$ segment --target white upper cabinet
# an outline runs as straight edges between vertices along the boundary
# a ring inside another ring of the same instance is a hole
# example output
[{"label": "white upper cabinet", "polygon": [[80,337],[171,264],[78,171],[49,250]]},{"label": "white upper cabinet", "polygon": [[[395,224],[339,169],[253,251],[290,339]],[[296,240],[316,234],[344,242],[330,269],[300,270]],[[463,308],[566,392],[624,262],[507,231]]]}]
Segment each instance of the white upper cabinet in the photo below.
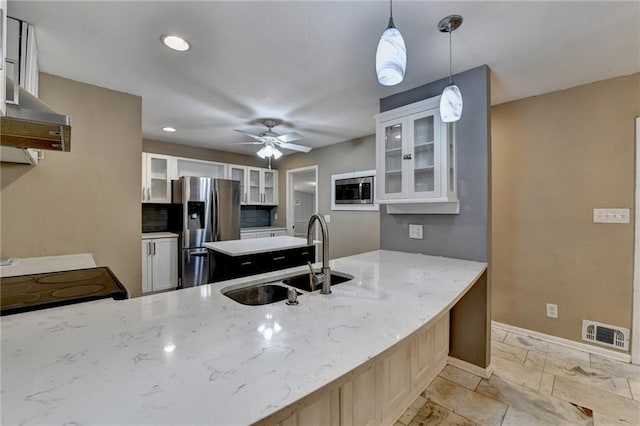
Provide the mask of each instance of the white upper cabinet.
[{"label": "white upper cabinet", "polygon": [[149,203],[171,203],[171,180],[176,178],[176,158],[166,155],[147,153],[142,153],[142,202]]},{"label": "white upper cabinet", "polygon": [[387,205],[387,213],[459,213],[459,204],[456,191],[456,154],[453,124],[443,123],[439,116],[439,96],[376,115],[377,202]]},{"label": "white upper cabinet", "polygon": [[278,170],[251,167],[247,167],[247,184],[248,200],[247,204],[254,205],[278,205]]},{"label": "white upper cabinet", "polygon": [[205,177],[217,178],[224,179],[226,175],[226,164],[201,160],[182,158],[176,158],[176,172],[177,178],[184,176]]},{"label": "white upper cabinet", "polygon": [[227,179],[238,181],[240,182],[240,193],[241,205],[246,205],[248,201],[247,186],[247,166],[229,164],[227,170],[228,174]]},{"label": "white upper cabinet", "polygon": [[278,206],[278,171],[276,170],[192,159],[152,153],[142,153],[142,189],[141,199],[143,203],[171,203],[171,181],[183,176],[194,176],[236,180],[240,182],[241,205],[257,205]]}]

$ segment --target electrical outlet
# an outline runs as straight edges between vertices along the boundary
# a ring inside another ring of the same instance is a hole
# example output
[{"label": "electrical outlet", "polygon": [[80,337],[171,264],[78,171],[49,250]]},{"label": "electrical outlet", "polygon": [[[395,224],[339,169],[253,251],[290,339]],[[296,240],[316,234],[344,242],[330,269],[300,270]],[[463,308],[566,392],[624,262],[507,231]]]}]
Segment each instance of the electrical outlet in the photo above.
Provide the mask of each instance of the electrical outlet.
[{"label": "electrical outlet", "polygon": [[328,224],[331,223],[331,215],[324,215],[325,222]]},{"label": "electrical outlet", "polygon": [[558,306],[555,304],[546,303],[546,309],[547,317],[554,318],[558,318]]},{"label": "electrical outlet", "polygon": [[414,239],[423,239],[423,225],[419,225],[411,224],[409,226],[409,238]]},{"label": "electrical outlet", "polygon": [[276,213],[278,212],[274,213],[274,220],[277,220],[278,218],[278,213]]}]

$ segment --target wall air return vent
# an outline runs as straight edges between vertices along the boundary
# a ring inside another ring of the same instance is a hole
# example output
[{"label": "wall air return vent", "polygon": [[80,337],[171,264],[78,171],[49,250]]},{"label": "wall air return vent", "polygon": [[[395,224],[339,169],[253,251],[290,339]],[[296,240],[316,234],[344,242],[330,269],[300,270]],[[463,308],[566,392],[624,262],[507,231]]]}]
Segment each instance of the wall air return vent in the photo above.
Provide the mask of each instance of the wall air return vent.
[{"label": "wall air return vent", "polygon": [[582,340],[614,348],[615,349],[627,351],[629,350],[629,330],[625,328],[610,325],[587,320],[582,320]]}]

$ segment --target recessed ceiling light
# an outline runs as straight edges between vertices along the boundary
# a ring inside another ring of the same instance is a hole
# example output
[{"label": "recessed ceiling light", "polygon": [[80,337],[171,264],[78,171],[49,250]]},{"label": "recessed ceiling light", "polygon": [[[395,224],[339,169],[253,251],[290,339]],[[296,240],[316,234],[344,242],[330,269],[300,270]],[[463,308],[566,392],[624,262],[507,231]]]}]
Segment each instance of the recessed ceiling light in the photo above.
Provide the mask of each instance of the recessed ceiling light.
[{"label": "recessed ceiling light", "polygon": [[166,132],[176,132],[176,129],[172,127],[163,127],[162,130]]},{"label": "recessed ceiling light", "polygon": [[186,51],[190,49],[190,44],[186,40],[179,36],[175,35],[162,35],[161,38],[162,42],[168,47],[174,50],[179,51]]}]

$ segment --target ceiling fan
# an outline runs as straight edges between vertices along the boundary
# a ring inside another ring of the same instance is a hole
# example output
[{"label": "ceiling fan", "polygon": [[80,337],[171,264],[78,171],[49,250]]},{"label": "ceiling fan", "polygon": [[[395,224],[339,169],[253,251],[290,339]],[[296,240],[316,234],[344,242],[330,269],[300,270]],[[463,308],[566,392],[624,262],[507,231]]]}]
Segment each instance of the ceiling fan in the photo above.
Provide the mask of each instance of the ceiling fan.
[{"label": "ceiling fan", "polygon": [[307,146],[290,143],[304,138],[296,132],[281,135],[273,131],[272,128],[282,123],[282,120],[270,119],[264,119],[259,121],[262,124],[267,127],[267,130],[262,132],[257,135],[243,130],[233,129],[240,133],[247,135],[255,140],[255,142],[248,142],[240,144],[255,144],[264,146],[256,153],[260,158],[279,159],[283,154],[278,148],[308,153],[312,148]]}]

